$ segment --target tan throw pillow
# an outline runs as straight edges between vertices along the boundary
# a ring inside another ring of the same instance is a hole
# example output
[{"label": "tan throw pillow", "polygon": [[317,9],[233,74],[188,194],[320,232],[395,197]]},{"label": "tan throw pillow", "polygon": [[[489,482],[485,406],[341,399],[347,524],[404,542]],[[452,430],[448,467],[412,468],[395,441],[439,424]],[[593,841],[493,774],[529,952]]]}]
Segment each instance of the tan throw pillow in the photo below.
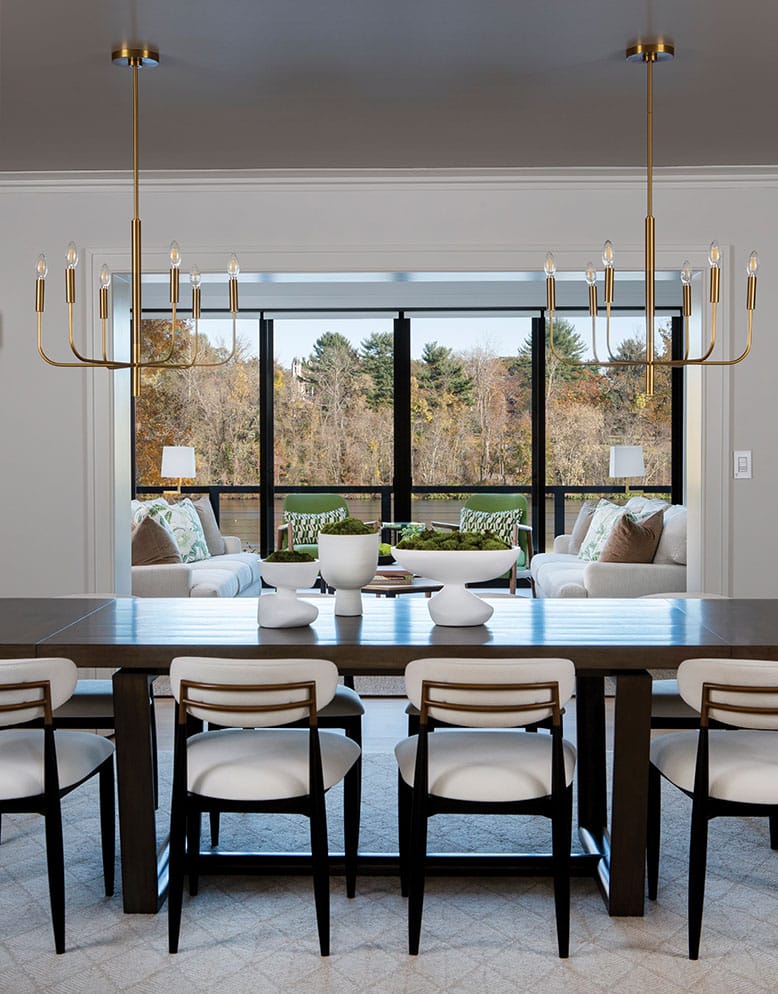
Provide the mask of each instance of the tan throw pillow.
[{"label": "tan throw pillow", "polygon": [[171,530],[162,522],[148,515],[132,527],[131,550],[131,561],[133,566],[180,563],[181,555]]},{"label": "tan throw pillow", "polygon": [[600,555],[599,562],[638,563],[652,563],[663,527],[663,511],[660,509],[641,521],[636,521],[629,515],[622,516],[615,524]]},{"label": "tan throw pillow", "polygon": [[218,525],[209,497],[204,496],[192,502],[200,520],[210,556],[222,555],[225,553],[225,544]]},{"label": "tan throw pillow", "polygon": [[577,518],[572,529],[568,546],[568,554],[577,554],[580,548],[581,544],[587,533],[596,508],[596,504],[590,501],[586,501],[582,504]]}]

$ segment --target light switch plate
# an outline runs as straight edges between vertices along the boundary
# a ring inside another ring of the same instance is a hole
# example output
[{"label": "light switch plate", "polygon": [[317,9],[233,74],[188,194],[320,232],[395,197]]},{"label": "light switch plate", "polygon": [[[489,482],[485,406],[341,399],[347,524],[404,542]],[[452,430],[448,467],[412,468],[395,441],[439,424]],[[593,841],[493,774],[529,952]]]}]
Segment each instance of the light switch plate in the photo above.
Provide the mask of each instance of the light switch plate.
[{"label": "light switch plate", "polygon": [[735,479],[752,479],[752,455],[751,450],[734,450],[733,473]]}]

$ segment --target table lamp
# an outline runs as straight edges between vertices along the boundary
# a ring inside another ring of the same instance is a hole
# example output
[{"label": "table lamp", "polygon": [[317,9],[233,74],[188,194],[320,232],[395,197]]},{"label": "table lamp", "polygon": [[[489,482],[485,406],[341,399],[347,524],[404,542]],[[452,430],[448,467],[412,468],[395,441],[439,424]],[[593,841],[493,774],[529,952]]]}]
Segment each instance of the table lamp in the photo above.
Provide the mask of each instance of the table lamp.
[{"label": "table lamp", "polygon": [[193,446],[164,446],[162,454],[161,477],[166,478],[179,478],[176,493],[181,494],[181,482],[183,478],[191,479],[196,476],[195,459],[195,451]]},{"label": "table lamp", "polygon": [[609,477],[614,478],[624,478],[625,486],[625,494],[629,494],[629,478],[645,476],[645,469],[641,445],[615,445],[610,447],[610,458]]}]

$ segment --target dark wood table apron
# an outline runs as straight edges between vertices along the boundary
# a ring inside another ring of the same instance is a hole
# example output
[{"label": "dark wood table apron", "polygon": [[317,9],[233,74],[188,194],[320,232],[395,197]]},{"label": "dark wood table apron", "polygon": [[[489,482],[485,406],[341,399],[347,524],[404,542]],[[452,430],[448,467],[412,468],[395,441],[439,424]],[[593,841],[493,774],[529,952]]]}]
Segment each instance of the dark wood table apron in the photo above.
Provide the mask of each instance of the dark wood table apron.
[{"label": "dark wood table apron", "polygon": [[[39,618],[58,611],[48,635],[33,645],[35,655],[69,655],[80,667],[113,665],[121,668],[114,678],[124,905],[127,912],[155,912],[164,898],[166,882],[165,855],[158,858],[151,784],[151,755],[147,686],[154,674],[166,672],[176,655],[220,655],[236,657],[312,657],[333,659],[343,675],[401,675],[408,660],[423,656],[559,656],[573,659],[577,672],[579,831],[612,915],[643,915],[644,863],[650,700],[649,668],[675,668],[683,659],[695,656],[778,658],[778,611],[773,600],[562,600],[493,599],[494,615],[485,627],[447,628],[432,625],[424,599],[363,599],[363,617],[335,619],[331,600],[322,602],[318,620],[308,628],[277,630],[257,628],[255,599],[141,599],[112,601],[63,626],[61,601],[39,599]],[[612,812],[608,820],[605,767],[604,678],[613,675],[616,683]],[[6,618],[10,626],[0,633],[0,645],[20,646],[6,601],[0,601],[0,623]]]}]

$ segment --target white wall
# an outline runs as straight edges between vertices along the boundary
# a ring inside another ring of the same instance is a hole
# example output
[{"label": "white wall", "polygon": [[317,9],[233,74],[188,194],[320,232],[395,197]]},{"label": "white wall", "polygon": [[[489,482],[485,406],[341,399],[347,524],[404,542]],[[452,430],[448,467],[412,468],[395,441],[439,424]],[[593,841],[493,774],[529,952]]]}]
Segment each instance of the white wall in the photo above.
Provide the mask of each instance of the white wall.
[{"label": "white wall", "polygon": [[[560,269],[581,269],[606,236],[614,241],[622,269],[642,269],[644,194],[643,173],[555,172],[547,173],[264,175],[142,177],[141,195],[145,269],[165,270],[167,245],[174,236],[203,270],[220,269],[229,251],[237,251],[245,271],[531,270],[539,268],[546,248],[554,247]],[[105,258],[117,270],[128,268],[131,191],[128,176],[9,176],[0,182],[0,462],[2,469],[0,532],[0,596],[127,589],[125,567],[114,585],[115,563],[126,561],[126,536],[113,546],[127,491],[126,374],[51,369],[36,355],[33,266],[39,251],[46,250],[50,265],[44,335],[51,352],[64,359],[65,319],[60,260],[71,237],[81,249],[77,335],[92,327],[93,294],[84,290]],[[710,240],[716,236],[724,249],[722,337],[726,343],[734,315],[742,338],[745,256],[756,246],[763,258],[753,357],[728,371],[690,374],[688,492],[694,516],[690,539],[695,560],[691,571],[698,588],[744,596],[778,596],[775,546],[766,511],[778,489],[773,385],[778,343],[772,329],[778,308],[778,261],[773,232],[778,203],[778,172],[738,171],[729,173],[676,171],[655,177],[658,268],[675,269],[686,256],[702,269]],[[753,450],[754,480],[731,481],[731,448]],[[114,447],[114,410],[122,430]]]}]

